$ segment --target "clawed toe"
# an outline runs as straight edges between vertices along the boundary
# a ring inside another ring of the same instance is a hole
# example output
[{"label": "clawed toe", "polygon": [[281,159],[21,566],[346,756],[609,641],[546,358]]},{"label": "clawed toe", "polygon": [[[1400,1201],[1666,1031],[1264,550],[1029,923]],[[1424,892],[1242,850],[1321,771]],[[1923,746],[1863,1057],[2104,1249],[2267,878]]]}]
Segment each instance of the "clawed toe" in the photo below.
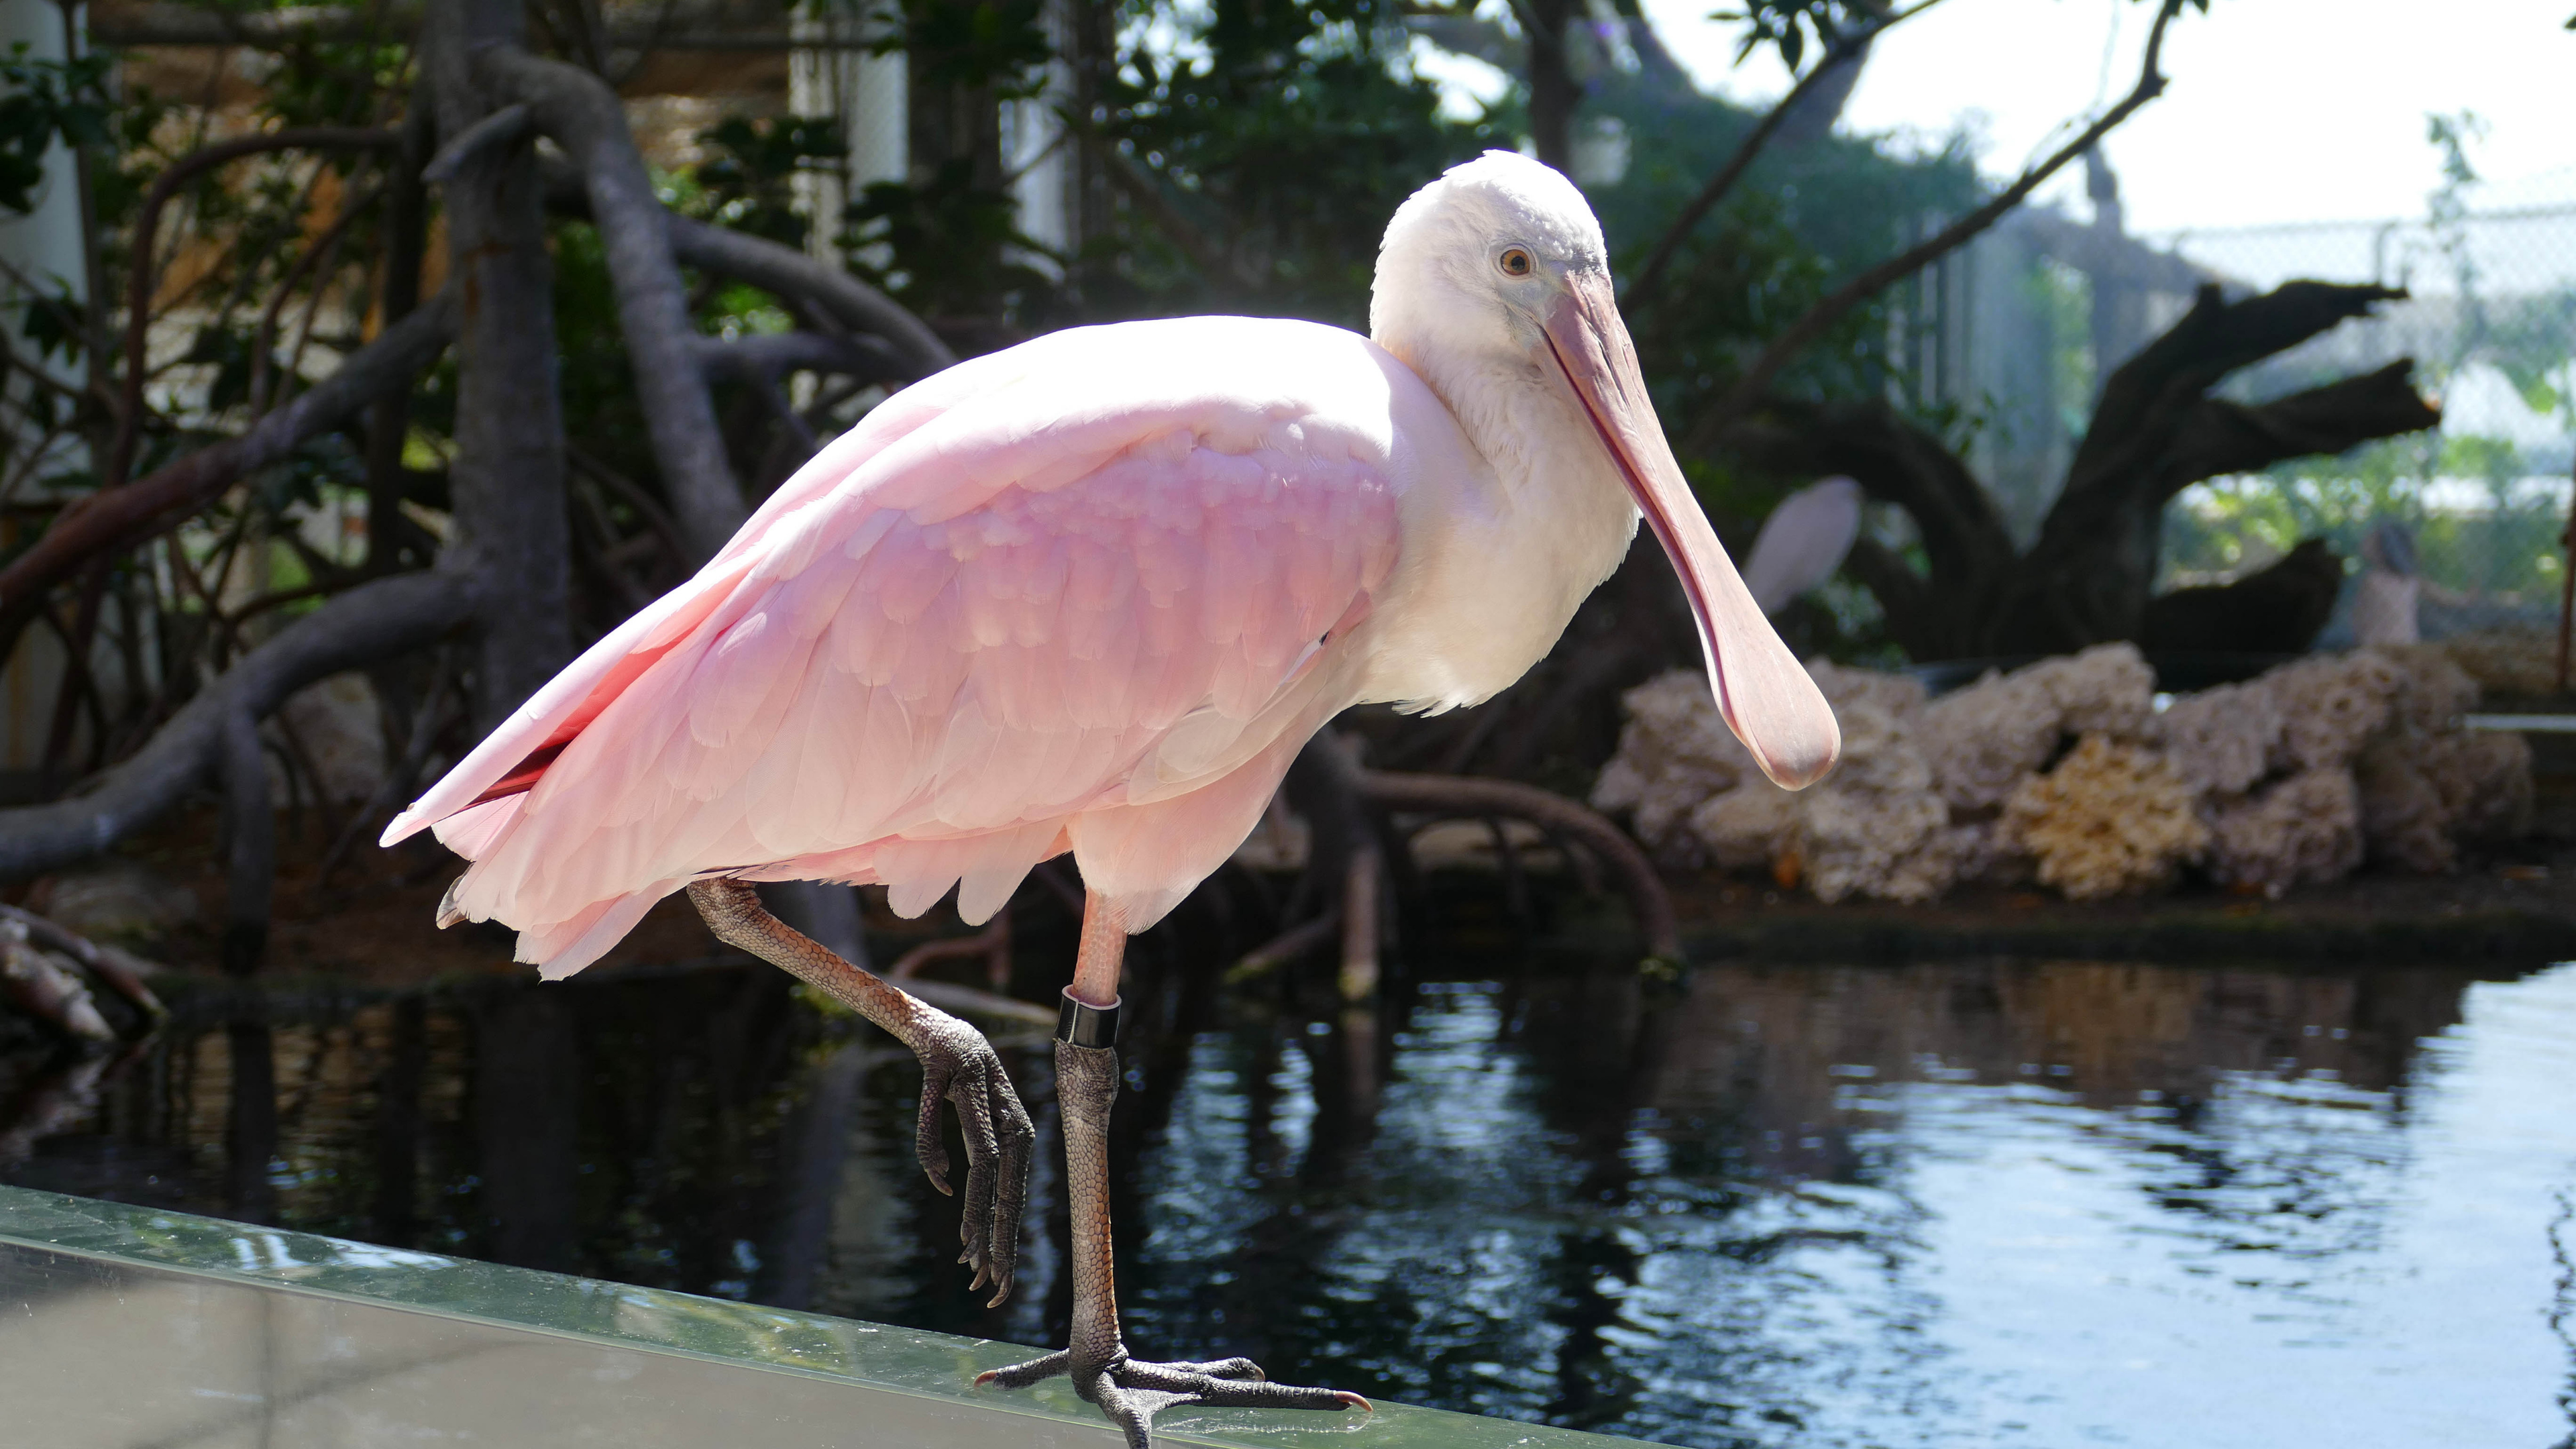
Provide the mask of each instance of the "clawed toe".
[{"label": "clawed toe", "polygon": [[1124,1431],[1132,1449],[1149,1449],[1151,1419],[1167,1408],[1186,1406],[1374,1411],[1368,1399],[1352,1392],[1272,1383],[1254,1362],[1241,1357],[1215,1361],[1158,1363],[1122,1358],[1097,1368],[1076,1367],[1069,1352],[1057,1352],[1025,1363],[978,1374],[975,1384],[1022,1388],[1058,1374],[1070,1374],[1080,1397],[1095,1404]]}]

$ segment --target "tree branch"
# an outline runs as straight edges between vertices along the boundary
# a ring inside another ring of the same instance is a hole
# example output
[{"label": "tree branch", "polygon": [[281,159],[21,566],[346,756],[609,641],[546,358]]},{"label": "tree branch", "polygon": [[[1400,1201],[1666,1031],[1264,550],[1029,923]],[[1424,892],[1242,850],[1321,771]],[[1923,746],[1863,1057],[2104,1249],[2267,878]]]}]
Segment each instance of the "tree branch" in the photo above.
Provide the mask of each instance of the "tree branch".
[{"label": "tree branch", "polygon": [[2362,443],[2440,426],[2441,412],[2417,393],[2412,382],[2413,359],[2400,359],[2378,370],[2254,406],[2206,397],[2185,419],[2156,472],[2151,493],[2161,503],[2192,483],[2223,475],[2253,472],[2296,457],[2337,455]]},{"label": "tree branch", "polygon": [[[821,262],[802,251],[771,240],[666,211],[667,230],[675,259],[682,265],[742,281],[787,299],[808,302],[845,328],[884,339],[906,360],[908,377],[925,377],[957,363],[954,351],[923,321],[883,292],[839,268]],[[547,207],[561,214],[591,220],[589,199],[580,177],[559,162],[545,165]]]},{"label": "tree branch", "polygon": [[923,321],[882,292],[842,270],[825,265],[805,253],[750,234],[671,214],[667,223],[671,245],[680,263],[742,281],[777,294],[809,300],[847,328],[884,339],[904,361],[909,378],[924,377],[956,364],[956,354]]},{"label": "tree branch", "polygon": [[2103,137],[2163,91],[2167,82],[2160,69],[2161,49],[2169,24],[2189,0],[2162,0],[2148,40],[2138,83],[2128,95],[2049,157],[2029,169],[1990,201],[1961,217],[1928,240],[1860,274],[1813,307],[1771,340],[1715,405],[1695,422],[1690,437],[1695,451],[1703,451],[1735,419],[1755,409],[1780,370],[1858,306],[1882,290],[1945,255],[1992,226],[2055,173],[2093,147]]},{"label": "tree branch", "polygon": [[121,488],[100,490],[64,509],[38,542],[0,569],[0,658],[6,658],[46,593],[102,553],[132,545],[204,507],[245,475],[283,459],[305,440],[332,427],[374,399],[404,388],[443,351],[456,334],[458,309],[453,293],[443,292],[347,358],[333,374],[261,418],[247,433],[194,451]]},{"label": "tree branch", "polygon": [[2161,451],[2182,415],[2198,407],[2208,389],[2230,373],[2292,348],[2349,320],[2364,317],[2380,302],[2406,299],[2406,290],[2375,285],[2293,281],[2262,295],[2227,302],[2217,285],[2202,285],[2187,316],[2113,372],[2070,465],[2067,493],[2071,498],[2130,474],[2141,455]]},{"label": "tree branch", "polygon": [[529,107],[522,102],[495,110],[459,133],[440,148],[420,172],[421,182],[433,185],[442,185],[454,179],[475,156],[486,148],[513,144],[527,136],[535,126]]},{"label": "tree branch", "polygon": [[1662,285],[1676,254],[1699,223],[1732,191],[1785,122],[1836,66],[1861,54],[1888,28],[1935,6],[1941,0],[1918,0],[1917,4],[1893,13],[1837,41],[1752,128],[1718,171],[1676,215],[1658,241],[1621,299],[1623,307],[1636,311],[1649,304]]},{"label": "tree branch", "polygon": [[1953,651],[1932,627],[1943,621],[1931,606],[1931,585],[1897,553],[1866,534],[1855,541],[1844,562],[1844,570],[1873,593],[1880,604],[1890,635],[1915,659],[1939,658]]},{"label": "tree branch", "polygon": [[140,205],[132,231],[132,261],[129,269],[123,386],[116,429],[102,473],[103,488],[116,488],[126,480],[139,442],[152,285],[157,272],[155,244],[161,209],[180,186],[201,172],[247,155],[286,149],[400,148],[400,132],[366,128],[308,127],[256,134],[205,147],[179,160],[154,181]]},{"label": "tree branch", "polygon": [[1651,955],[1680,960],[1679,932],[1669,895],[1641,848],[1607,819],[1577,802],[1535,786],[1491,778],[1423,775],[1363,770],[1358,773],[1362,797],[1383,808],[1470,817],[1507,817],[1524,819],[1575,840],[1603,859],[1618,875]]},{"label": "tree branch", "polygon": [[666,492],[685,530],[695,563],[715,555],[750,516],[728,457],[707,380],[693,359],[696,330],[672,244],[669,212],[658,199],[617,97],[595,74],[537,58],[514,46],[495,45],[475,58],[499,89],[528,105],[540,131],[560,144],[582,176],[594,225],[600,234],[618,303],[620,327],[630,353],[638,397]]},{"label": "tree branch", "polygon": [[840,374],[875,381],[902,379],[910,373],[907,362],[890,344],[869,336],[838,337],[808,330],[781,333],[749,334],[730,339],[699,335],[693,345],[699,361],[709,374],[759,384],[773,383],[783,374],[800,371]]},{"label": "tree branch", "polygon": [[1720,440],[1729,450],[1768,470],[1795,475],[1845,474],[1857,480],[1871,496],[1904,507],[1919,528],[1935,576],[1949,581],[1980,578],[2006,565],[2016,554],[2009,530],[1984,487],[1937,438],[1905,418],[1881,398],[1827,403],[1776,401],[1764,418],[1742,421]]},{"label": "tree branch", "polygon": [[23,878],[94,855],[172,807],[218,763],[228,723],[238,711],[262,718],[307,683],[426,643],[472,616],[474,601],[464,579],[444,573],[413,573],[368,583],[343,594],[245,656],[180,710],[131,758],[103,773],[82,795],[39,806],[0,810],[0,878]]}]

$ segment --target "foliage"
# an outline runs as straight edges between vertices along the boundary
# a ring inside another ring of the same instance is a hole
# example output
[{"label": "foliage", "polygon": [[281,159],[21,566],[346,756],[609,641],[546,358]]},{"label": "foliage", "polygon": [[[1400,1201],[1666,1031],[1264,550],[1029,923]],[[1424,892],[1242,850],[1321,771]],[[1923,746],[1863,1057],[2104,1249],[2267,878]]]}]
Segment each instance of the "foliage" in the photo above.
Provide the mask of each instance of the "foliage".
[{"label": "foliage", "polygon": [[948,161],[923,184],[874,182],[848,210],[851,268],[917,312],[930,317],[992,316],[1032,323],[1051,312],[1055,279],[1025,258],[1044,256],[1047,250],[1018,229],[1016,200],[1011,193],[977,184],[970,161]]},{"label": "foliage", "polygon": [[1715,12],[1713,18],[1744,22],[1745,29],[1737,45],[1738,64],[1766,46],[1774,49],[1789,72],[1798,73],[1811,43],[1820,56],[1833,45],[1880,22],[1888,7],[1870,0],[1746,0],[1741,10]]},{"label": "foliage", "polygon": [[19,41],[0,62],[0,80],[10,92],[0,98],[0,207],[23,215],[32,212],[38,203],[33,191],[43,182],[45,157],[58,138],[67,146],[107,145],[112,139],[106,83],[113,63],[106,55],[92,54],[61,61],[31,58],[28,44]]},{"label": "foliage", "polygon": [[1455,121],[1440,114],[1437,88],[1413,69],[1401,7],[1387,0],[1316,0],[1302,6],[1216,0],[1195,17],[1181,6],[1155,7],[1152,24],[1130,25],[1097,124],[1099,137],[1161,187],[1165,203],[1204,230],[1228,258],[1233,274],[1209,276],[1132,206],[1115,232],[1086,248],[1077,273],[1094,316],[1139,316],[1237,308],[1362,326],[1377,243],[1392,205],[1445,169],[1507,139],[1490,119]]},{"label": "foliage", "polygon": [[802,249],[810,224],[796,194],[795,177],[822,169],[847,154],[833,118],[728,116],[696,138],[711,154],[693,169],[688,196],[672,198],[687,214]]}]

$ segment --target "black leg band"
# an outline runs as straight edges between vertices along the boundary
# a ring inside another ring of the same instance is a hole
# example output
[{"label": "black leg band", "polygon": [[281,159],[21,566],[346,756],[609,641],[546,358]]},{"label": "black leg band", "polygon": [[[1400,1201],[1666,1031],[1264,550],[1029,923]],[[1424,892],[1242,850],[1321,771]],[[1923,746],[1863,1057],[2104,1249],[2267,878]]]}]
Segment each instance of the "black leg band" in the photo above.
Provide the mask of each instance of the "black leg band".
[{"label": "black leg band", "polygon": [[1115,1045],[1119,1012],[1118,1002],[1101,1008],[1073,998],[1068,988],[1063,994],[1054,1039],[1071,1045],[1089,1048],[1105,1048]]}]

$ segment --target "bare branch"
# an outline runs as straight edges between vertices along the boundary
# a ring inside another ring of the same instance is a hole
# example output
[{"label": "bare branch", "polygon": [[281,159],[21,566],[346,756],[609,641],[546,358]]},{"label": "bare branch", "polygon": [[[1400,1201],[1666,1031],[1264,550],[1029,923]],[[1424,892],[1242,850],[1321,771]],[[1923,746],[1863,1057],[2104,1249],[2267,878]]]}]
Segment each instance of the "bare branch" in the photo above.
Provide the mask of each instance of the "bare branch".
[{"label": "bare branch", "polygon": [[1360,792],[1370,803],[1391,809],[1438,813],[1467,818],[1504,817],[1524,819],[1575,840],[1597,855],[1617,873],[1651,955],[1680,960],[1679,929],[1668,894],[1642,849],[1608,820],[1580,803],[1539,787],[1493,778],[1424,775],[1365,770],[1360,772]]},{"label": "bare branch", "polygon": [[307,127],[256,134],[202,148],[177,161],[155,181],[140,204],[132,233],[132,262],[129,269],[123,387],[116,429],[102,474],[103,487],[114,488],[125,482],[139,441],[151,295],[157,269],[155,244],[161,209],[177,189],[199,173],[243,156],[287,149],[326,150],[360,148],[400,149],[399,131],[348,127]]},{"label": "bare branch", "polygon": [[103,553],[137,543],[207,505],[246,474],[280,460],[307,439],[334,426],[375,398],[407,388],[456,335],[458,309],[452,294],[444,292],[349,356],[334,374],[265,416],[244,435],[197,450],[121,488],[96,492],[63,510],[43,537],[0,570],[0,658],[4,658],[48,591]]},{"label": "bare branch", "polygon": [[307,683],[426,643],[470,617],[475,603],[465,580],[445,573],[413,573],[363,584],[294,623],[245,657],[175,714],[136,755],[106,771],[82,795],[39,806],[0,810],[0,878],[20,879],[94,855],[172,807],[218,763],[228,723],[238,712],[262,718]]},{"label": "bare branch", "polygon": [[2367,316],[2378,303],[2405,299],[2405,290],[2374,285],[2292,281],[2264,294],[2229,302],[2214,284],[2199,288],[2191,312],[2112,373],[2070,466],[2067,493],[2080,497],[2107,480],[2123,479],[2137,468],[2140,449],[2161,450],[2182,415],[2200,405],[2204,392],[2228,374],[2286,350],[2347,321]]},{"label": "bare branch", "polygon": [[698,359],[711,375],[769,384],[784,374],[801,371],[841,374],[876,381],[906,378],[908,365],[889,343],[867,336],[836,337],[817,332],[799,331],[748,335],[728,339],[700,335],[693,343]]},{"label": "bare branch", "polygon": [[1917,4],[1893,13],[1838,40],[1771,110],[1762,117],[1712,178],[1675,216],[1622,298],[1623,306],[1637,310],[1650,303],[1664,281],[1672,261],[1693,230],[1733,190],[1784,123],[1837,66],[1860,55],[1887,29],[1937,5],[1941,0],[1918,0]]},{"label": "bare branch", "polygon": [[503,90],[528,104],[540,130],[559,144],[580,173],[616,293],[621,331],[629,349],[638,397],[666,492],[685,530],[694,562],[717,553],[750,515],[730,463],[706,378],[692,356],[696,331],[672,242],[668,210],[660,202],[617,97],[598,76],[568,65],[539,59],[513,46],[492,46],[476,56],[477,66]]},{"label": "bare branch", "polygon": [[454,179],[475,156],[486,148],[513,144],[527,136],[535,127],[530,109],[525,103],[516,103],[496,110],[462,131],[440,148],[419,174],[425,184],[442,185]]},{"label": "bare branch", "polygon": [[228,975],[249,975],[257,969],[265,952],[275,886],[276,822],[268,788],[267,760],[258,731],[258,717],[238,695],[229,701],[216,728],[215,772],[221,783],[224,806],[222,833],[227,882],[225,917],[219,948],[220,965]]},{"label": "bare branch", "polygon": [[1778,372],[1854,309],[1887,287],[1941,258],[1992,226],[2053,175],[2092,148],[2104,136],[2162,93],[2167,83],[2160,69],[2162,45],[2170,23],[2189,0],[2162,0],[2148,40],[2138,82],[2131,92],[2054,153],[2030,168],[1991,200],[1961,217],[1928,240],[1863,272],[1821,301],[1773,338],[1715,405],[1695,421],[1690,437],[1694,451],[1703,451],[1735,419],[1757,408]]},{"label": "bare branch", "polygon": [[2008,564],[2018,551],[1991,495],[1937,437],[1902,416],[1882,398],[1820,403],[1777,401],[1764,416],[1740,422],[1718,440],[1730,451],[1767,470],[1795,476],[1849,475],[1873,497],[1902,506],[1916,523],[1937,577],[1962,580],[1983,577]]},{"label": "bare branch", "polygon": [[116,947],[100,945],[37,913],[0,903],[0,922],[13,921],[25,927],[29,937],[54,951],[70,957],[134,1005],[154,1018],[168,1016],[168,1009],[149,988],[146,975],[165,969]]},{"label": "bare branch", "polygon": [[[683,265],[744,282],[791,301],[810,304],[830,320],[850,330],[883,338],[906,360],[909,377],[924,377],[956,364],[953,349],[915,315],[881,291],[841,269],[819,261],[804,252],[759,236],[668,212],[665,220],[674,257]],[[569,166],[546,164],[546,205],[557,213],[591,219],[591,207],[583,181]]]},{"label": "bare branch", "polygon": [[567,442],[565,449],[566,460],[572,468],[607,489],[636,510],[675,561],[685,561],[687,553],[677,522],[663,505],[638,484],[587,451]]},{"label": "bare branch", "polygon": [[2259,470],[2296,457],[2337,455],[2362,443],[2440,426],[2441,412],[2417,393],[2412,381],[2413,359],[2401,359],[2372,372],[2254,406],[2206,397],[2184,420],[2153,480],[2152,492],[2160,502],[2202,479]]},{"label": "bare branch", "polygon": [[724,275],[781,295],[808,299],[849,329],[886,339],[905,360],[910,377],[926,376],[956,364],[956,354],[923,321],[882,292],[839,268],[828,266],[802,252],[767,239],[673,214],[667,224],[673,251],[683,264]]}]

